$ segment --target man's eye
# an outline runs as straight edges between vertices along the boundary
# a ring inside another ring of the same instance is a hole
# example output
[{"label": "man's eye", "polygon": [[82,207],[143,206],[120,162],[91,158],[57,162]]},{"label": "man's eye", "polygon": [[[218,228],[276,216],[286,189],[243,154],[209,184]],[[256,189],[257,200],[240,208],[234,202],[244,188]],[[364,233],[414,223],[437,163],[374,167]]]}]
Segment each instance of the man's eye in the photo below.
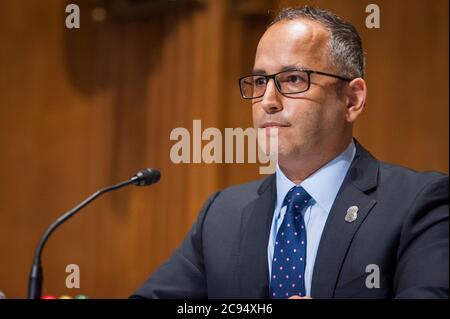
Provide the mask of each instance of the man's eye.
[{"label": "man's eye", "polygon": [[297,75],[291,75],[286,78],[285,82],[292,83],[299,83],[304,82],[304,79],[301,77]]},{"label": "man's eye", "polygon": [[257,86],[261,86],[266,85],[266,78],[262,77],[256,77],[258,78],[254,78],[254,85]]}]

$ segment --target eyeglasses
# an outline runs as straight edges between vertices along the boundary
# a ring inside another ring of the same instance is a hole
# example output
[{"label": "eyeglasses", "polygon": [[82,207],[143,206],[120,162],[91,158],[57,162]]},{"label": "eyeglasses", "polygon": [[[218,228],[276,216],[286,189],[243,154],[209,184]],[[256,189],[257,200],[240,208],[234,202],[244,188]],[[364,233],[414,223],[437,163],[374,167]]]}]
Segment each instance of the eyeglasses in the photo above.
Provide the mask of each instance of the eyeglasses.
[{"label": "eyeglasses", "polygon": [[244,99],[254,99],[264,96],[269,79],[273,79],[276,87],[279,92],[284,95],[296,94],[306,92],[310,87],[310,78],[312,73],[336,78],[348,82],[352,80],[352,79],[347,78],[336,75],[323,72],[305,69],[294,69],[290,70],[284,71],[270,75],[253,75],[245,76],[239,79],[240,90],[241,94]]}]

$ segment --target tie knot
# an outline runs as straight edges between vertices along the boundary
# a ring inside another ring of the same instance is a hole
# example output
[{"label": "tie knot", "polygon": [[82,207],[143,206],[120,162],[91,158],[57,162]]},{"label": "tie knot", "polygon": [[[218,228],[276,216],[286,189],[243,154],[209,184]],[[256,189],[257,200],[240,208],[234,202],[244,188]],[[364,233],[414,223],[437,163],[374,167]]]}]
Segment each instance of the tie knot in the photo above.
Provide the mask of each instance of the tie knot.
[{"label": "tie knot", "polygon": [[282,207],[286,206],[287,204],[287,211],[296,212],[300,212],[308,203],[311,198],[311,196],[305,191],[303,187],[299,186],[295,186],[289,190],[284,200]]}]

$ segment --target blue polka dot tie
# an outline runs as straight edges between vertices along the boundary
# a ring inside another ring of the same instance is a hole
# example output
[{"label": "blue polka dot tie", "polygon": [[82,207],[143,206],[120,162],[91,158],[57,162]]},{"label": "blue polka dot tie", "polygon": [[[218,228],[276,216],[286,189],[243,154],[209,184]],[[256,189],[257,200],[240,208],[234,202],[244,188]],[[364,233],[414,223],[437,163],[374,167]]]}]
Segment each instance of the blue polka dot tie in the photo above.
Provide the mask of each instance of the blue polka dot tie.
[{"label": "blue polka dot tie", "polygon": [[306,262],[306,230],[304,220],[301,213],[302,209],[306,207],[311,197],[301,186],[295,186],[289,190],[284,200],[282,207],[286,206],[286,212],[282,223],[277,233],[272,264],[271,280],[270,285],[270,294],[271,298],[279,299],[288,298],[294,295],[301,296],[305,296],[305,283],[304,278]]}]

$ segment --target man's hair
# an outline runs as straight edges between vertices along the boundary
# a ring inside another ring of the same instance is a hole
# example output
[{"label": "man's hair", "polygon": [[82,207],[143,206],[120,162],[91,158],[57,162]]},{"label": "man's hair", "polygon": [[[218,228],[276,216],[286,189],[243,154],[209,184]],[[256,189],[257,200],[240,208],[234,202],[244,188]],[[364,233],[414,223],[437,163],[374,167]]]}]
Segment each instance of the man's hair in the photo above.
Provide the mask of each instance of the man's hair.
[{"label": "man's hair", "polygon": [[286,20],[306,19],[319,22],[329,31],[330,37],[328,45],[329,49],[329,57],[333,67],[338,72],[340,76],[351,78],[364,77],[365,63],[364,53],[360,36],[358,32],[354,26],[333,13],[329,11],[308,6],[296,8],[286,8],[280,11],[271,23],[269,27],[278,22]]}]

